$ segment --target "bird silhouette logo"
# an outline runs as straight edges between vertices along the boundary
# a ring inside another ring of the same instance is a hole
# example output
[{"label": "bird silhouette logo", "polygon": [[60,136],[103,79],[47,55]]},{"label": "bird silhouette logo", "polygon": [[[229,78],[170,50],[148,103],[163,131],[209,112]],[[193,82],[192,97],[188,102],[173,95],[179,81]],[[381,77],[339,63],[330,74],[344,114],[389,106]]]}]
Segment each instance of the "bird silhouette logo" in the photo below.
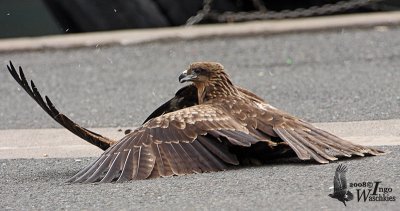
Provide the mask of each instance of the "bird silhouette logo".
[{"label": "bird silhouette logo", "polygon": [[346,207],[346,201],[350,201],[353,200],[354,196],[353,195],[348,189],[346,176],[347,168],[345,165],[341,164],[337,167],[337,168],[335,172],[334,181],[333,180],[334,188],[333,186],[334,191],[333,194],[329,194],[330,197],[335,198],[342,202]]}]

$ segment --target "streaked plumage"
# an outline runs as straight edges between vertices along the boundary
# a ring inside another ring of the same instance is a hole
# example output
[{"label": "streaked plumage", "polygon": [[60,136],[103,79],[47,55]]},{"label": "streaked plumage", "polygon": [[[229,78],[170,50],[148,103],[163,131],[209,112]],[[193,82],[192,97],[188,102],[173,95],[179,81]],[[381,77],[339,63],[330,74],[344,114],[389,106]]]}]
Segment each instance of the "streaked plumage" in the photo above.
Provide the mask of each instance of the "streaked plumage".
[{"label": "streaked plumage", "polygon": [[[242,88],[233,85],[221,64],[213,62],[197,62],[190,65],[188,70],[179,77],[180,82],[191,82],[193,83],[179,90],[173,98],[154,111],[146,120],[144,124],[127,135],[118,142],[108,142],[110,147],[96,160],[69,180],[71,182],[98,182],[125,181],[130,180],[224,170],[231,165],[238,165],[248,159],[268,159],[270,155],[294,152],[302,160],[313,159],[320,163],[326,163],[337,159],[337,155],[349,157],[353,155],[364,156],[364,154],[379,155],[382,151],[350,143],[327,132],[314,127],[308,123],[273,107],[256,95]],[[17,77],[14,67],[10,64],[9,70],[17,81],[21,84],[28,93],[30,89],[26,82],[20,69],[21,78]],[[71,124],[81,132],[93,134],[71,121],[62,125],[71,131]],[[32,88],[37,93],[32,96],[41,105],[41,98],[36,89]],[[47,102],[42,108],[55,108],[46,96]],[[104,143],[100,138],[95,142]]]}]

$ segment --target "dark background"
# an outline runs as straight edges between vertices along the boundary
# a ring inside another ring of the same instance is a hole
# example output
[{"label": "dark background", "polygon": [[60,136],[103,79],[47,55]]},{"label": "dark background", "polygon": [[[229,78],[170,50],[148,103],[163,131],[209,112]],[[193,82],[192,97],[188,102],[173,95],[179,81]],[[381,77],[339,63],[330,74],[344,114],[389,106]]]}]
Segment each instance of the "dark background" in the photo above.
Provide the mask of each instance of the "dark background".
[{"label": "dark background", "polygon": [[[203,0],[99,0],[0,0],[0,26],[3,28],[0,31],[0,38],[49,35],[50,34],[57,34],[102,31],[123,29],[163,27],[184,25],[190,17],[196,15],[198,11],[202,9]],[[259,10],[256,3],[261,2],[268,11],[294,10],[300,8],[309,8],[313,6],[320,6],[329,3],[334,4],[340,0],[271,0],[214,0],[211,5],[211,11],[222,13],[228,11],[236,12],[243,11],[249,12]],[[383,0],[376,3],[372,3],[366,6],[353,8],[349,10],[340,11],[332,14],[367,12],[397,10],[400,8],[400,2],[397,0]],[[214,23],[219,21],[205,19],[199,23]]]}]

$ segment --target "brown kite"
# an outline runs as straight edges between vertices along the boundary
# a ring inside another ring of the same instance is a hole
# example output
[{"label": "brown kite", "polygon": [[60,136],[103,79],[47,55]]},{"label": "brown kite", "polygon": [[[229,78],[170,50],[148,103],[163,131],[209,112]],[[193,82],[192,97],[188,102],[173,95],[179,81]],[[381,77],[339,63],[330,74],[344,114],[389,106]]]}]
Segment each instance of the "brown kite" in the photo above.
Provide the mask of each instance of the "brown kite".
[{"label": "brown kite", "polygon": [[68,182],[79,183],[123,181],[226,170],[230,165],[238,165],[250,160],[256,160],[262,162],[272,157],[294,153],[301,160],[315,159],[319,164],[337,160],[337,156],[349,157],[353,155],[362,156],[366,154],[377,155],[384,152],[375,149],[354,144],[315,127],[308,123],[272,106],[256,95],[242,88],[233,85],[221,64],[213,62],[199,62],[193,63],[179,77],[179,82],[191,82],[191,84],[180,89],[173,98],[154,111],[141,126],[128,134],[119,141],[112,140],[79,126],[57,110],[48,97],[42,98],[33,82],[29,85],[20,66],[18,74],[11,62],[8,69],[13,77],[36,102],[54,119],[64,127],[88,142],[97,146],[106,151],[99,158],[71,178]]}]

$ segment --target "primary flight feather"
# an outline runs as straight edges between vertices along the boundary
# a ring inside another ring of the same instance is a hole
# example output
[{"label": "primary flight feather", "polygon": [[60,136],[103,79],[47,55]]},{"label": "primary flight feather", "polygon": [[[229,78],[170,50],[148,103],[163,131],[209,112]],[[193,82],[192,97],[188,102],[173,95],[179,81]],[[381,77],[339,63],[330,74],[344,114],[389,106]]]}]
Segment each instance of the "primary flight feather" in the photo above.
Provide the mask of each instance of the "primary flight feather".
[{"label": "primary flight feather", "polygon": [[364,156],[365,154],[376,155],[384,152],[375,149],[354,144],[337,137],[287,113],[275,108],[256,95],[247,90],[234,85],[221,64],[214,62],[197,62],[191,64],[188,69],[179,76],[179,83],[187,82],[192,83],[178,91],[173,98],[165,103],[153,112],[142,125],[117,142],[99,135],[76,124],[58,112],[48,98],[45,103],[33,83],[31,89],[27,83],[21,68],[19,77],[11,62],[8,68],[16,81],[39,103],[40,106],[58,122],[69,130],[87,141],[106,150],[101,156],[70,179],[69,182],[102,182],[123,181],[224,170],[231,165],[238,165],[249,160],[257,160],[264,161],[274,155],[293,153],[301,160],[313,159],[320,163],[327,163],[337,159],[337,155],[349,157],[353,155]]}]

